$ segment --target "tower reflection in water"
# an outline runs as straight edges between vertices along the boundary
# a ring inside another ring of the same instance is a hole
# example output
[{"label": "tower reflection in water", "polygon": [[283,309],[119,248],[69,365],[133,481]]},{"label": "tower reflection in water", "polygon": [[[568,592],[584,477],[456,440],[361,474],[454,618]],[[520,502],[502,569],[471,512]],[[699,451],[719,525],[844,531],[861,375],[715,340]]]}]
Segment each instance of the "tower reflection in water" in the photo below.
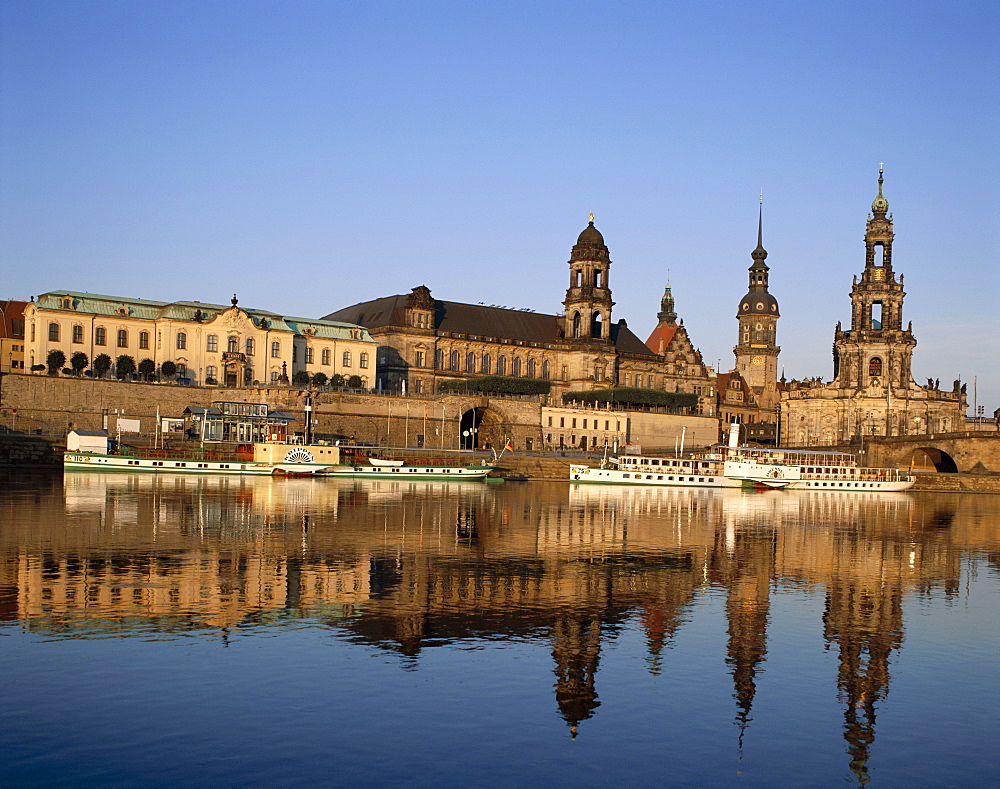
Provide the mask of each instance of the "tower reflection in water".
[{"label": "tower reflection in water", "polygon": [[757,686],[766,663],[772,594],[793,586],[824,590],[823,637],[840,658],[837,680],[851,770],[865,783],[878,703],[888,695],[891,655],[903,645],[903,597],[933,589],[956,595],[963,551],[978,542],[979,520],[940,503],[928,510],[909,494],[811,492],[747,494],[735,490],[574,487],[559,484],[494,487],[464,483],[72,474],[62,489],[22,507],[15,499],[6,506],[9,526],[2,531],[3,617],[58,638],[218,631],[231,637],[243,628],[276,627],[297,619],[323,623],[355,640],[417,659],[423,648],[474,639],[551,639],[556,705],[574,736],[599,709],[598,681],[602,644],[629,623],[639,623],[645,636],[647,669],[657,675],[701,595],[723,591],[727,629],[725,662],[731,675],[740,746],[752,718]]}]

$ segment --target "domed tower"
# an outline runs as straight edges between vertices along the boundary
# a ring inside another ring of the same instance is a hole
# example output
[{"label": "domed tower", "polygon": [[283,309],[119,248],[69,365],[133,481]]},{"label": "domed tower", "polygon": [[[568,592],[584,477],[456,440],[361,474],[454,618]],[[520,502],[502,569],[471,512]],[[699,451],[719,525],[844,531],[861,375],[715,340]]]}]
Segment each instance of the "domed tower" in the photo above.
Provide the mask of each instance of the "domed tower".
[{"label": "domed tower", "polygon": [[611,263],[608,249],[601,234],[594,225],[594,218],[591,212],[588,226],[581,232],[572,250],[569,262],[570,282],[564,302],[564,335],[567,340],[591,343],[611,344],[611,315],[613,304],[608,278]]},{"label": "domed tower", "polygon": [[903,277],[896,278],[892,268],[893,221],[888,202],[883,193],[883,171],[880,164],[877,195],[873,201],[865,232],[866,262],[860,281],[855,277],[851,292],[852,308],[851,329],[844,332],[838,324],[834,346],[835,381],[843,388],[860,389],[870,387],[907,387],[911,381],[911,358],[916,342],[909,328],[902,324]]},{"label": "domed tower", "polygon": [[739,326],[739,343],[734,348],[737,370],[751,387],[761,388],[776,381],[780,348],[776,344],[776,324],[780,315],[776,299],[768,292],[768,279],[769,269],[765,261],[768,254],[762,245],[762,198],[758,226],[758,243],[751,255],[753,262],[749,269],[749,289],[739,304],[737,315]]}]

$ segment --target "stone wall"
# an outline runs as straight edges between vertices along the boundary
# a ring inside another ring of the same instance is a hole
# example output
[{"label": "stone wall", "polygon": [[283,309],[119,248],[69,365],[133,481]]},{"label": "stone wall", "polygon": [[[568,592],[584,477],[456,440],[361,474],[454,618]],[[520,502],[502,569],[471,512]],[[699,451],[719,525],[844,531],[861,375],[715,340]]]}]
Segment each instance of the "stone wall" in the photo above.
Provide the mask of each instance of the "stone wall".
[{"label": "stone wall", "polygon": [[[266,402],[271,410],[290,412],[296,419],[291,432],[303,432],[308,392],[293,388],[228,389],[160,384],[128,383],[107,380],[75,379],[43,375],[0,375],[0,425],[16,430],[39,430],[60,437],[72,428],[103,429],[105,414],[109,431],[115,431],[117,416],[140,420],[141,435],[152,436],[158,410],[161,417],[179,417],[187,406],[208,406],[217,401]],[[449,396],[438,398],[409,398],[337,392],[313,392],[313,435],[352,437],[361,442],[383,445],[416,445],[418,436],[424,436],[425,447],[458,449],[461,418],[471,408],[479,409],[480,445],[489,442],[499,447],[503,437],[511,437],[516,448],[523,450],[529,437],[535,449],[541,445],[540,406],[536,401],[505,400],[486,397]]]},{"label": "stone wall", "polygon": [[61,468],[63,458],[48,438],[40,436],[4,434],[0,433],[0,466],[11,467],[27,466],[36,467],[56,467]]}]

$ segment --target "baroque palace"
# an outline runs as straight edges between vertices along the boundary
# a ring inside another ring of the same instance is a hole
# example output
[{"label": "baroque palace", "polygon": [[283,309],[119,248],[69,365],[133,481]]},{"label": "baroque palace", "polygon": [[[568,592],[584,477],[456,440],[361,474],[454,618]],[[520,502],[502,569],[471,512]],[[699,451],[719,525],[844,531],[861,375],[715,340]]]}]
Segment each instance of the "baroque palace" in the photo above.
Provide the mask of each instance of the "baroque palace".
[{"label": "baroque palace", "polygon": [[789,386],[782,397],[781,438],[784,445],[843,444],[866,435],[893,436],[955,431],[962,424],[967,405],[964,387],[957,380],[950,391],[942,391],[934,380],[921,385],[912,380],[911,359],[917,342],[910,323],[903,324],[903,275],[896,276],[892,266],[893,218],[883,191],[883,170],[879,168],[878,193],[871,206],[864,240],[866,252],[865,265],[860,280],[855,276],[851,292],[852,311],[850,328],[845,330],[838,322],[834,337],[834,377],[830,383],[808,382]]},{"label": "baroque palace", "polygon": [[161,302],[56,290],[41,295],[24,308],[26,358],[30,366],[46,365],[51,351],[61,351],[68,367],[75,353],[85,354],[88,366],[105,353],[114,365],[121,356],[131,357],[136,364],[147,358],[161,371],[164,362],[173,362],[178,377],[196,385],[219,383],[232,388],[259,383],[287,383],[298,371],[360,377],[363,386],[369,386],[374,368],[375,343],[364,328],[326,320],[295,318],[261,310],[240,308],[234,295],[230,307],[199,302]]},{"label": "baroque palace", "polygon": [[376,375],[384,388],[421,393],[434,393],[441,381],[488,375],[536,378],[551,381],[552,403],[566,392],[623,386],[692,393],[698,396],[697,414],[715,416],[715,379],[677,321],[668,287],[659,317],[660,322],[647,344],[634,334],[623,319],[613,322],[609,251],[591,216],[588,226],[581,232],[569,258],[569,285],[564,296],[564,313],[557,315],[437,300],[423,284],[407,294],[392,295],[338,309],[324,319],[362,325],[380,345]]}]

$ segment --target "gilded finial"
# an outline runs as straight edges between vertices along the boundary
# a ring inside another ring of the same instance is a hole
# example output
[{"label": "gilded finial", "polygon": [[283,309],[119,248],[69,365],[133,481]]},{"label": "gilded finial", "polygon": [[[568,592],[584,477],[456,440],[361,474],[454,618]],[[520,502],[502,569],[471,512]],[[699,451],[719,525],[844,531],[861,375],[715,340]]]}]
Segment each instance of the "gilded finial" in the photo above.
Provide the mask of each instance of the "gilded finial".
[{"label": "gilded finial", "polygon": [[594,215],[592,211],[590,212],[589,213],[589,221],[592,225],[594,221]]},{"label": "gilded finial", "polygon": [[762,206],[763,200],[763,193],[761,190],[759,197],[759,201]]}]

